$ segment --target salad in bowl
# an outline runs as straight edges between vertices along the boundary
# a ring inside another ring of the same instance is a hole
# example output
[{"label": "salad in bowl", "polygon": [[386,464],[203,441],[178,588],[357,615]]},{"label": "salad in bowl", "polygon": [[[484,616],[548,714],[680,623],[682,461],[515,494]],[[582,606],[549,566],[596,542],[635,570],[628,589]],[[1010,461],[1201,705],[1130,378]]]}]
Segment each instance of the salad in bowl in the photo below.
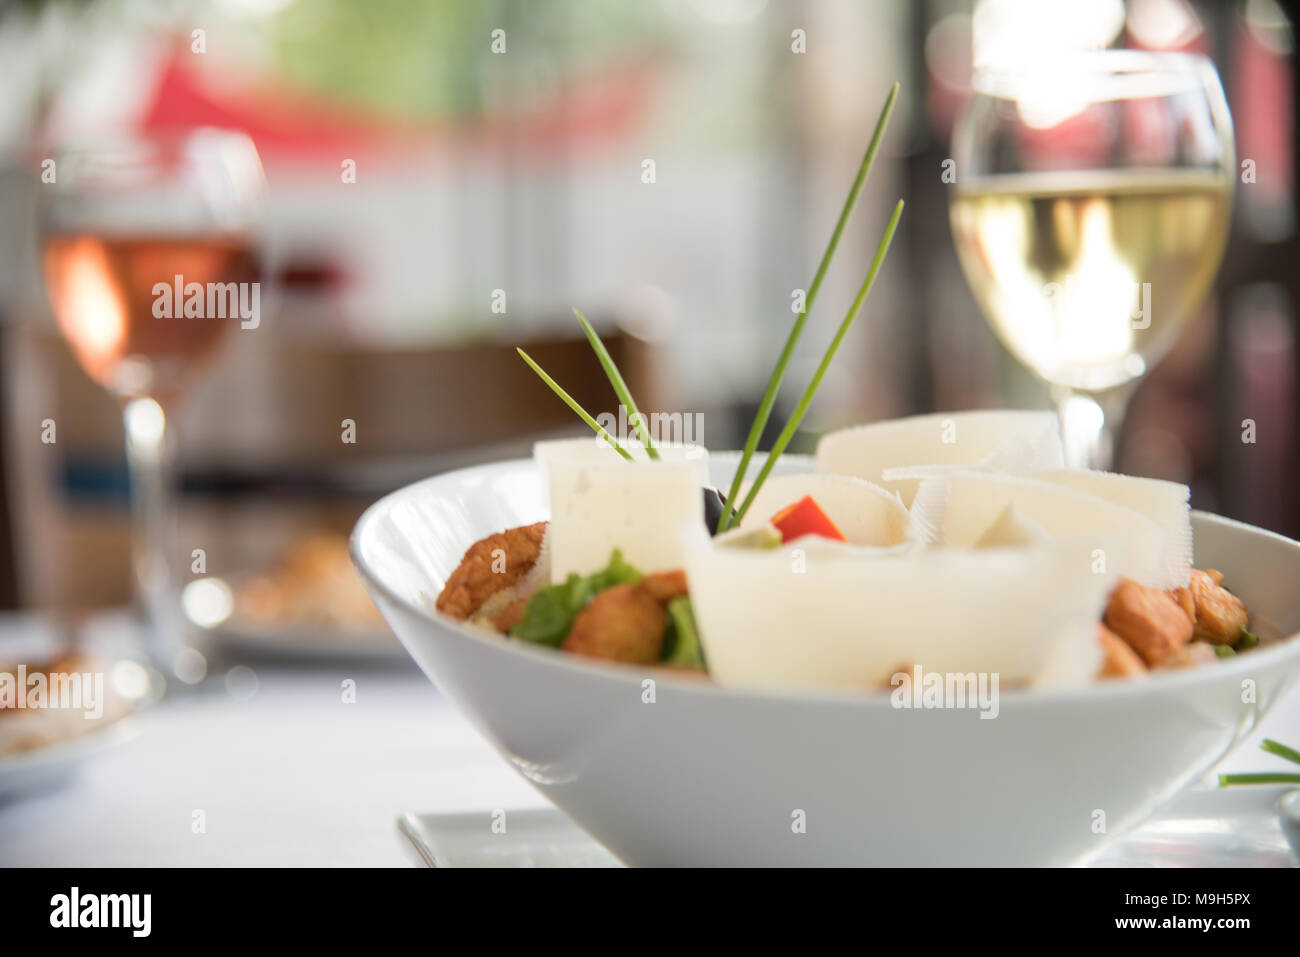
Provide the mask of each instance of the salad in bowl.
[{"label": "salad in bowl", "polygon": [[352,535],[351,555],[377,605],[413,658],[514,768],[624,862],[644,865],[1069,864],[1086,860],[1212,766],[1266,710],[1300,669],[1300,542],[1190,509],[1186,485],[1065,467],[1056,415],[1030,411],[953,412],[872,423],[824,435],[811,458],[784,454],[875,281],[903,209],[896,205],[863,283],[769,453],[757,452],[793,353],[894,105],[894,87],[825,253],[775,365],[743,450],[729,454],[653,438],[654,415],[643,415],[593,327],[577,314],[631,427],[625,436],[585,410],[528,355],[520,356],[595,435],[537,444],[533,457],[438,475],[388,495],[363,514]]}]

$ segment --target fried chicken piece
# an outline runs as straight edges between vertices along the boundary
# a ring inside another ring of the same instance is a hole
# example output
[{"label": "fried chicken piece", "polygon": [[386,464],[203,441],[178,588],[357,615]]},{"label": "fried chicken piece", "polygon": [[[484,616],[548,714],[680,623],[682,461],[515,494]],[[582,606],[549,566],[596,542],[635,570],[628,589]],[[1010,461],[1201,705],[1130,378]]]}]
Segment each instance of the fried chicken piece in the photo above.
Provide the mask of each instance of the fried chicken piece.
[{"label": "fried chicken piece", "polygon": [[1137,652],[1149,668],[1157,666],[1180,651],[1192,638],[1193,626],[1182,607],[1166,592],[1145,586],[1124,577],[1111,593],[1104,617],[1105,625]]},{"label": "fried chicken piece", "polygon": [[515,585],[530,571],[537,560],[547,523],[541,522],[532,525],[513,528],[489,536],[472,545],[465,553],[459,565],[448,579],[436,602],[437,610],[456,618],[466,619],[479,609],[487,599],[502,589]]},{"label": "fried chicken piece", "polygon": [[666,604],[676,598],[688,595],[688,584],[684,570],[676,569],[643,576],[638,584],[645,591],[662,604]]},{"label": "fried chicken piece", "polygon": [[514,626],[519,623],[529,602],[530,597],[521,597],[512,602],[490,619],[492,626],[504,634],[509,633]]},{"label": "fried chicken piece", "polygon": [[1248,612],[1243,601],[1220,586],[1224,576],[1215,569],[1203,570],[1192,569],[1188,587],[1172,590],[1171,595],[1194,624],[1194,637],[1216,644],[1236,644],[1248,622]]},{"label": "fried chicken piece", "polygon": [[1135,678],[1144,676],[1147,671],[1145,664],[1135,651],[1123,640],[1104,624],[1098,623],[1098,638],[1103,650],[1103,662],[1097,674],[1098,679],[1113,678]]},{"label": "fried chicken piece", "polygon": [[638,585],[620,584],[601,591],[577,616],[563,645],[564,650],[573,653],[634,664],[649,664],[657,662],[660,657],[668,619],[665,609],[648,591]]}]

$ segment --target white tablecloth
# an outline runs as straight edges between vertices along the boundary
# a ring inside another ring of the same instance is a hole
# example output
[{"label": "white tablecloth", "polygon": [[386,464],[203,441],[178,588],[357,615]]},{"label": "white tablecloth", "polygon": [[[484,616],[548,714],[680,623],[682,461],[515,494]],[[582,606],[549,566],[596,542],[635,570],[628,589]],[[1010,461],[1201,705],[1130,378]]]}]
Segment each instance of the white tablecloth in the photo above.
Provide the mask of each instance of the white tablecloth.
[{"label": "white tablecloth", "polygon": [[[544,799],[505,765],[417,670],[377,671],[318,665],[311,670],[257,667],[259,690],[245,701],[230,697],[220,682],[135,716],[137,737],[93,760],[72,783],[60,789],[0,804],[0,864],[66,866],[203,865],[405,866],[414,860],[394,824],[401,812],[446,812],[541,806]],[[1262,736],[1300,743],[1300,689],[1293,690],[1217,770],[1246,771],[1277,767],[1280,760],[1257,750]],[[0,617],[0,643],[43,628],[40,618]],[[342,703],[343,679],[356,681],[356,703]],[[204,812],[205,832],[194,833],[195,810]]]},{"label": "white tablecloth", "polygon": [[[259,678],[257,694],[245,700],[233,700],[220,682],[133,716],[135,737],[93,759],[68,786],[0,804],[0,865],[85,866],[188,865],[313,865],[404,866],[414,861],[394,823],[404,811],[461,811],[542,805],[542,797],[507,767],[412,664],[396,671],[324,666],[303,669],[252,665]],[[40,621],[0,617],[0,641],[40,629]],[[345,677],[356,681],[356,703],[343,704],[341,686]],[[194,833],[195,810],[204,811],[205,833]]]}]

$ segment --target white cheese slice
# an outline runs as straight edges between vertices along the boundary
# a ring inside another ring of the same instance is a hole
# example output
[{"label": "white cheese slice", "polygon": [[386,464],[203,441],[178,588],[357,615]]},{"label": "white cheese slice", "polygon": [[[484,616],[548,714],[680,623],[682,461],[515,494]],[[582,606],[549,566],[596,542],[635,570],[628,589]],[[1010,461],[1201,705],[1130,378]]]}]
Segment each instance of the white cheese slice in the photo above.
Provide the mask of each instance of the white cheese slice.
[{"label": "white cheese slice", "polygon": [[[549,480],[551,469],[558,465],[569,466],[583,464],[612,464],[627,461],[609,444],[594,434],[587,437],[540,441],[533,444],[534,459],[540,468],[544,486]],[[657,447],[662,461],[692,463],[698,468],[703,482],[708,476],[708,452],[703,446],[671,444]],[[636,440],[624,440],[620,442],[637,463],[651,461],[643,447]]]},{"label": "white cheese slice", "polygon": [[1193,555],[1193,540],[1190,520],[1189,487],[1179,483],[1098,471],[1062,469],[1027,471],[1026,477],[1047,481],[1083,492],[1137,511],[1161,526],[1166,536],[1165,569],[1172,587],[1183,587],[1189,581]]},{"label": "white cheese slice", "polygon": [[959,466],[988,466],[1003,469],[1058,468],[1063,465],[1059,421],[1055,413],[1028,411],[973,411],[917,416],[870,424],[829,433],[818,444],[815,462],[816,472],[856,476],[900,493],[905,504],[911,505],[920,481],[918,477],[884,478],[885,470],[909,467]]},{"label": "white cheese slice", "polygon": [[701,447],[661,446],[661,461],[647,461],[641,453],[634,462],[626,461],[610,448],[597,445],[595,439],[537,443],[534,451],[545,480],[551,513],[546,539],[552,583],[562,582],[571,572],[586,576],[607,567],[613,549],[619,549],[626,561],[643,573],[683,567],[681,530],[693,523],[703,529],[703,490],[707,477],[707,454]]},{"label": "white cheese slice", "polygon": [[[1090,625],[1093,633],[1115,576],[1093,574],[1088,548],[1060,541],[1016,550],[920,549],[889,557],[878,550],[807,538],[768,552],[726,548],[698,537],[685,558],[692,603],[711,676],[721,684],[765,689],[886,690],[892,674],[920,665],[924,672],[998,674],[1000,682],[1031,681],[1045,671],[1060,684],[1060,662],[1077,657],[1061,643],[1074,640]],[[1078,677],[1080,683],[1091,680],[1095,668],[1086,667]]]},{"label": "white cheese slice", "polygon": [[[954,471],[941,478],[927,479],[917,497],[918,505],[923,505],[928,513],[914,518],[936,528],[938,542],[954,546],[973,546],[1009,504],[1053,537],[1086,545],[1099,568],[1120,573],[1149,586],[1160,588],[1176,587],[1166,566],[1166,536],[1163,528],[1140,512],[1059,484],[1016,476],[976,472]],[[942,489],[942,496],[929,494],[936,484]]]},{"label": "white cheese slice", "polygon": [[1080,620],[1076,625],[1069,628],[1060,636],[1046,662],[1029,680],[1034,687],[1080,686],[1092,683],[1103,664],[1104,652],[1098,637],[1098,623],[1094,620]]},{"label": "white cheese slice", "polygon": [[973,548],[1020,547],[1042,544],[1051,540],[1051,536],[1037,523],[1027,517],[1013,504],[1008,504],[979,536],[973,544]]}]

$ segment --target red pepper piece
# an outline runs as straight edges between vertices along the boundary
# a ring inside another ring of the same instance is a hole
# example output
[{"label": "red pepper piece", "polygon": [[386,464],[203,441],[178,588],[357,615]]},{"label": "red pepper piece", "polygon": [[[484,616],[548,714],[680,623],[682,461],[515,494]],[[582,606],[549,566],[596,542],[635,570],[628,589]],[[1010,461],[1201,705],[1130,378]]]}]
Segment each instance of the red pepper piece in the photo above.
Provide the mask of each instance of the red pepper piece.
[{"label": "red pepper piece", "polygon": [[769,522],[781,533],[783,544],[806,535],[814,535],[837,541],[848,541],[844,535],[810,495],[779,511]]}]

